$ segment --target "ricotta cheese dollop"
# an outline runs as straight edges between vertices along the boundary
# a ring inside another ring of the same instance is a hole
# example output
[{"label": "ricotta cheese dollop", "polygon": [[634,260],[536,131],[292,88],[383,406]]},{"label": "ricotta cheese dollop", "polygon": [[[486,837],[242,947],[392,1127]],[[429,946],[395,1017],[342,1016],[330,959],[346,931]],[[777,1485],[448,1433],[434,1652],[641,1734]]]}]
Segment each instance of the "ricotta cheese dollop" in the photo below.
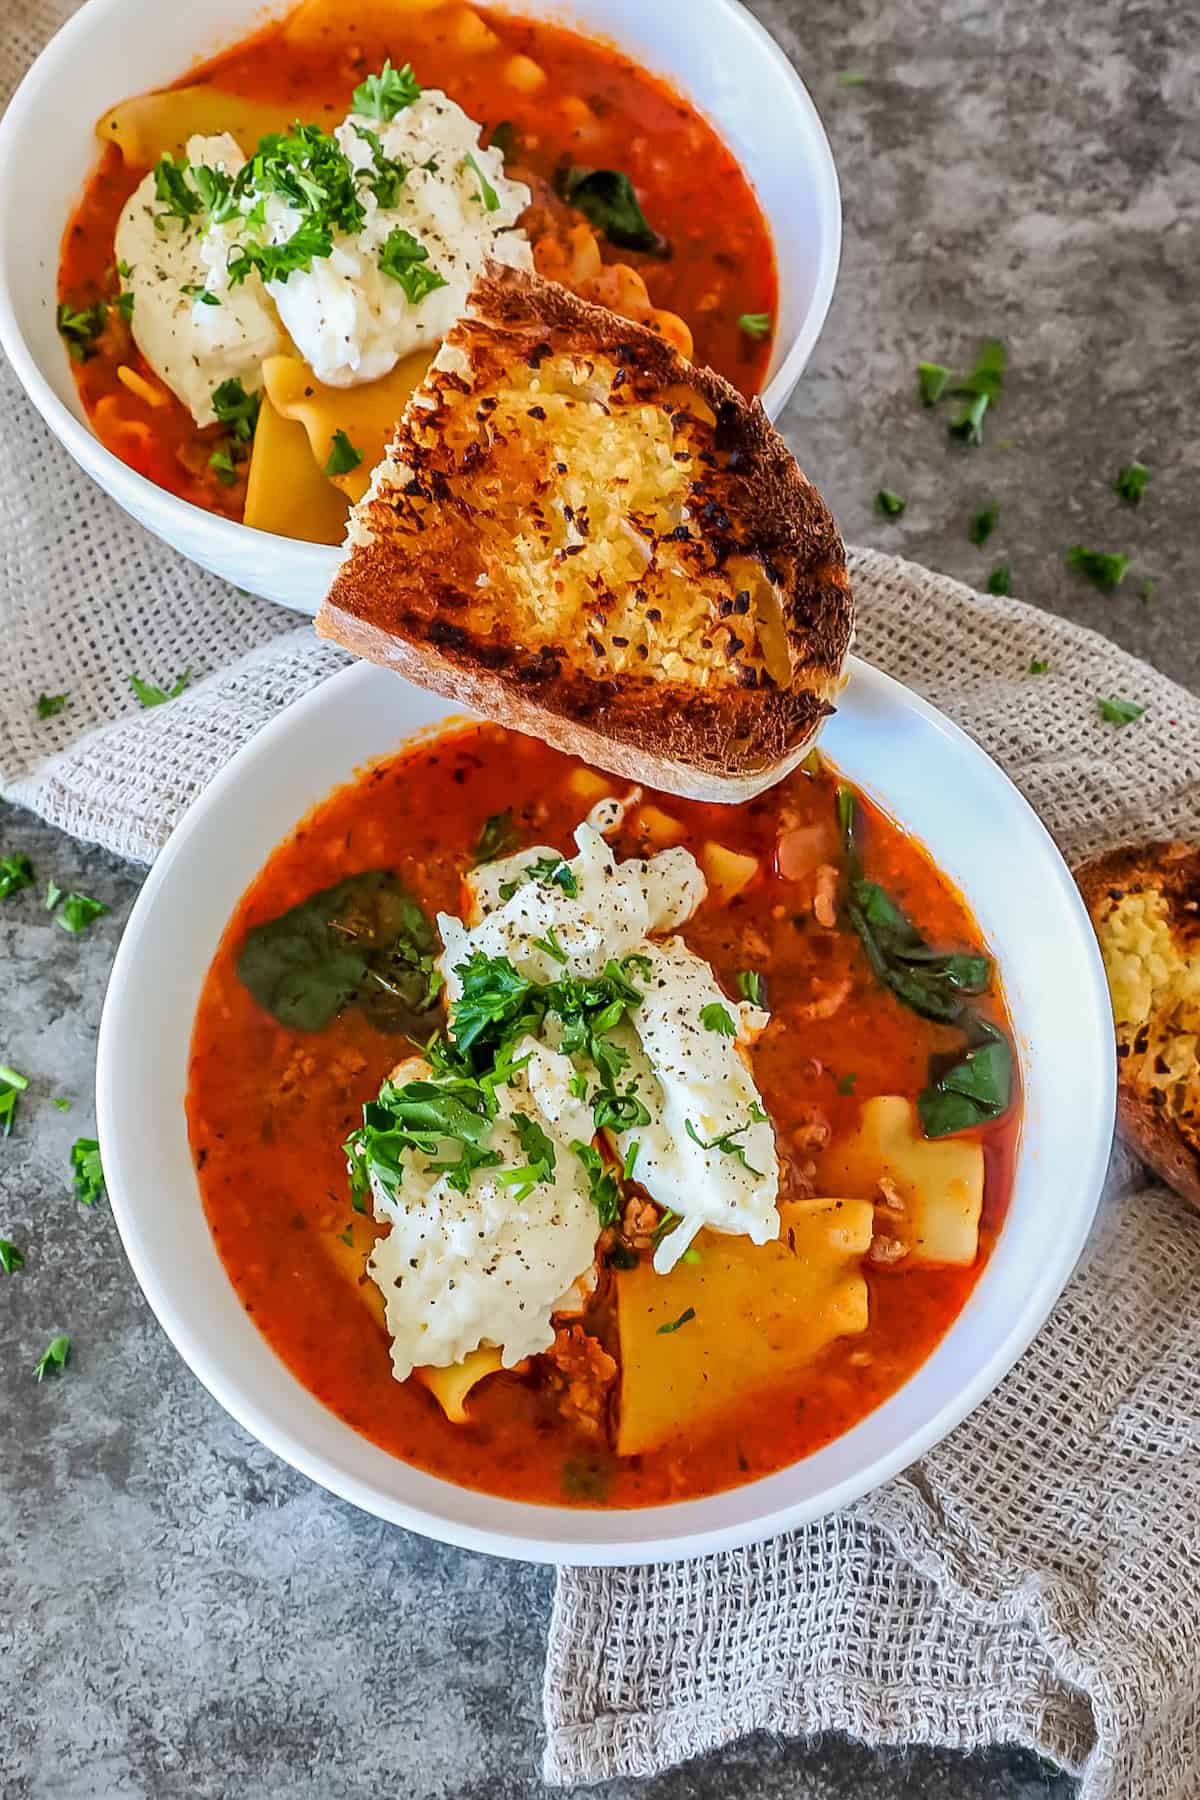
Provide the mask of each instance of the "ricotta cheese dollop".
[{"label": "ricotta cheese dollop", "polygon": [[[231,135],[191,137],[183,164],[147,174],[123,209],[114,240],[124,288],[133,295],[132,333],[146,360],[201,426],[214,423],[213,388],[236,378],[249,393],[262,387],[261,360],[292,345],[322,383],[343,387],[380,379],[410,352],[437,345],[464,309],[468,289],[486,258],[532,268],[530,245],[515,223],[530,200],[529,188],[504,176],[501,151],[480,146],[480,126],[441,91],[427,90],[387,121],[352,113],[331,133],[287,138],[289,149],[256,162],[232,195],[227,180],[244,169],[246,160]],[[316,192],[332,182],[358,224],[349,231],[304,214],[298,195],[314,191],[304,166],[312,155],[321,159]],[[282,259],[294,265],[277,269],[270,257],[293,242],[307,251]]]},{"label": "ricotta cheese dollop", "polygon": [[[238,233],[241,219],[203,228],[172,215],[168,203],[157,196],[154,172],[144,178],[122,210],[113,243],[124,290],[132,296],[131,331],[139,350],[162,381],[188,409],[199,427],[216,422],[212,391],[226,380],[238,379],[248,393],[260,389],[262,359],[287,347],[273,306],[256,276],[234,287],[227,279],[227,257]],[[187,163],[213,168],[233,177],[246,162],[232,135],[190,137],[186,147]]]}]

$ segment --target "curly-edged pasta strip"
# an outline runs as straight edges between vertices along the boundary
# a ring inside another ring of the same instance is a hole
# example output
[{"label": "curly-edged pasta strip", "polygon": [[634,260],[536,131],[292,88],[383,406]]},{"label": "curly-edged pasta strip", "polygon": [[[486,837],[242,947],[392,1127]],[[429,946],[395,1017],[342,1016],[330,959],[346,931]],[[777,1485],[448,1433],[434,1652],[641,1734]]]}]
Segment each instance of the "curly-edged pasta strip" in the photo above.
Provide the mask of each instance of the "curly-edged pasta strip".
[{"label": "curly-edged pasta strip", "polygon": [[585,223],[572,224],[564,238],[548,230],[533,240],[534,265],[540,274],[570,288],[582,298],[605,306],[620,316],[642,324],[659,334],[685,357],[691,358],[694,340],[686,322],[676,314],[653,306],[643,276],[633,267],[623,263],[603,264],[595,232]]}]

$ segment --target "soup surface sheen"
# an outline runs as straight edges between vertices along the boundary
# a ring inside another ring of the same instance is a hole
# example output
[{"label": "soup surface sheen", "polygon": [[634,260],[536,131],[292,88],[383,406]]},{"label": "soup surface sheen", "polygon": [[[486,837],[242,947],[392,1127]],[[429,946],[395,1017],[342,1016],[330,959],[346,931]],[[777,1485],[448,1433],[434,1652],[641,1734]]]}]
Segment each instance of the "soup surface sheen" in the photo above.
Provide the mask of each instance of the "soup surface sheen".
[{"label": "soup surface sheen", "polygon": [[[540,271],[575,286],[569,266],[568,235],[582,216],[555,195],[555,175],[568,166],[619,170],[631,179],[647,219],[671,246],[666,258],[597,239],[604,265],[624,264],[643,277],[654,307],[679,315],[692,330],[695,361],[712,366],[748,395],[760,391],[769,361],[778,287],[769,231],[746,177],[713,130],[685,100],[613,48],[553,24],[486,11],[486,19],[463,4],[355,6],[348,0],[310,0],[292,15],[181,78],[258,105],[282,108],[281,117],[332,128],[346,115],[354,86],[388,59],[397,67],[409,62],[424,88],[441,88],[490,134],[506,126],[505,171],[530,186],[534,199],[524,218]],[[60,303],[81,312],[108,301],[107,325],[73,372],[92,427],[111,450],[148,478],[201,506],[241,520],[246,496],[246,462],[216,472],[209,459],[226,438],[218,425],[200,429],[141,356],[114,301],[119,284],[114,264],[114,233],[124,205],[148,171],[109,142],[64,235],[58,290]],[[580,291],[625,312],[619,283]],[[117,373],[122,366],[148,381],[150,398],[134,390]]]},{"label": "soup surface sheen", "polygon": [[[978,1257],[966,1268],[865,1262],[870,1318],[866,1332],[837,1340],[771,1393],[756,1393],[712,1428],[686,1432],[638,1456],[618,1457],[608,1436],[584,1429],[538,1357],[526,1372],[493,1374],[470,1394],[468,1424],[451,1424],[421,1381],[393,1379],[387,1340],[373,1312],[327,1253],[332,1239],[357,1231],[341,1146],[387,1073],[412,1047],[404,1038],[384,1035],[353,1005],[319,1033],[286,1029],[257,1004],[237,976],[237,957],[248,930],[347,876],[366,869],[390,868],[429,913],[462,911],[462,887],[486,819],[511,810],[517,845],[550,844],[571,855],[571,834],[591,801],[581,801],[580,763],[523,736],[485,725],[451,730],[375,765],[319,805],[272,855],[234,913],[206,981],[193,1034],[188,1110],[195,1165],[214,1240],[243,1303],[280,1357],[326,1406],[386,1451],[456,1483],[531,1502],[635,1506],[698,1497],[779,1469],[837,1437],[893,1392],[929,1354],[965,1303],[994,1242],[1008,1200],[1019,1105],[979,1132],[986,1172]],[[734,997],[739,969],[762,972],[772,1024],[753,1049],[753,1072],[774,1127],[781,1164],[781,1200],[819,1192],[813,1155],[855,1131],[863,1103],[880,1094],[915,1099],[928,1082],[930,1057],[962,1046],[959,1033],[908,1011],[876,977],[853,930],[819,923],[821,870],[840,861],[835,774],[815,765],[738,809],[645,796],[676,822],[681,843],[699,855],[710,840],[759,859],[759,875],[731,901],[709,895],[682,933]],[[962,901],[912,840],[860,798],[858,839],[866,870],[939,949],[979,949],[979,935]],[[605,1268],[584,1326],[616,1350],[615,1294],[623,1272]],[[650,854],[644,811],[631,816],[611,840],[618,858]],[[1003,1028],[1004,1010],[995,985],[976,1009]],[[686,1329],[663,1341],[686,1357]],[[592,791],[620,791],[607,777],[592,777]]]}]

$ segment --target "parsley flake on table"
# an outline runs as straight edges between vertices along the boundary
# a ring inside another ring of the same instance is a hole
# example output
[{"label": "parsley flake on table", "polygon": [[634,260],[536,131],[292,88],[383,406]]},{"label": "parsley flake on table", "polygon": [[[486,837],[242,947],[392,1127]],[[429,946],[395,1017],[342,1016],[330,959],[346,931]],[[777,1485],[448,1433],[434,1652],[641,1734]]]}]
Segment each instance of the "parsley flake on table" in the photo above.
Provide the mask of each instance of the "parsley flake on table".
[{"label": "parsley flake on table", "polygon": [[835,78],[836,84],[840,87],[851,87],[863,85],[867,82],[867,75],[861,71],[853,69],[847,69],[837,72]]},{"label": "parsley flake on table", "polygon": [[1113,489],[1121,499],[1131,505],[1139,505],[1150,478],[1150,470],[1139,461],[1135,461],[1119,470]]},{"label": "parsley flake on table", "polygon": [[969,376],[953,385],[950,392],[966,398],[967,403],[961,415],[949,425],[950,434],[968,445],[979,445],[982,441],[982,423],[990,403],[998,399],[1002,389],[1007,365],[1007,353],[1004,343],[997,339],[986,339],[982,345],[974,368]]},{"label": "parsley flake on table", "polygon": [[13,894],[32,885],[35,879],[33,866],[29,857],[24,853],[0,856],[0,900],[6,899]]},{"label": "parsley flake on table", "polygon": [[903,515],[907,501],[892,490],[882,488],[876,495],[875,506],[878,513],[889,518],[897,518]]},{"label": "parsley flake on table", "polygon": [[28,1078],[9,1066],[0,1064],[0,1136],[10,1137],[20,1095],[27,1090],[29,1083]]},{"label": "parsley flake on table", "polygon": [[48,719],[62,712],[68,704],[68,698],[65,693],[52,695],[43,693],[38,696],[36,705],[37,717],[41,720]]},{"label": "parsley flake on table", "polygon": [[39,1383],[49,1374],[61,1374],[69,1361],[71,1342],[69,1335],[62,1334],[54,1338],[43,1352],[34,1366],[33,1373]]},{"label": "parsley flake on table", "polygon": [[352,109],[358,116],[389,122],[419,98],[423,90],[413,73],[410,64],[406,63],[397,70],[387,58],[380,73],[370,75],[352,91]]},{"label": "parsley flake on table", "polygon": [[180,696],[190,684],[193,672],[189,666],[169,690],[145,681],[131,672],[129,679],[132,690],[144,708],[156,707]]},{"label": "parsley flake on table", "polygon": [[334,434],[329,455],[323,471],[326,476],[331,477],[348,473],[360,465],[363,460],[363,453],[355,447],[344,430],[338,429]]},{"label": "parsley flake on table", "polygon": [[927,407],[933,407],[943,395],[951,379],[951,372],[948,367],[936,363],[923,361],[918,363],[917,370],[918,385],[922,404]]},{"label": "parsley flake on table", "polygon": [[745,335],[754,340],[760,340],[766,337],[771,329],[771,315],[766,312],[744,312],[737,319],[738,329]]},{"label": "parsley flake on table", "polygon": [[70,1111],[72,1103],[69,1098],[61,1097],[53,1097],[52,1102],[56,1109],[64,1113]]},{"label": "parsley flake on table", "polygon": [[707,1030],[732,1039],[737,1037],[737,1026],[732,1016],[726,1007],[719,1003],[710,1003],[702,1007],[700,1014],[701,1025]]},{"label": "parsley flake on table", "polygon": [[994,566],[986,579],[985,588],[986,592],[995,596],[1007,596],[1011,594],[1011,571],[1009,563],[1003,562]]},{"label": "parsley flake on table", "polygon": [[44,904],[45,910],[53,912],[62,896],[62,889],[51,877],[47,882]]},{"label": "parsley flake on table", "polygon": [[69,892],[63,896],[60,908],[56,914],[56,921],[64,929],[74,934],[83,933],[95,920],[111,911],[107,905],[89,896],[76,892]]},{"label": "parsley flake on table", "polygon": [[90,1206],[106,1195],[105,1180],[100,1156],[98,1140],[89,1138],[80,1138],[71,1146],[70,1161],[76,1198],[84,1205]]},{"label": "parsley flake on table", "polygon": [[1143,705],[1117,697],[1102,697],[1098,696],[1096,702],[1100,717],[1106,722],[1119,726],[1123,726],[1141,717],[1146,710]]},{"label": "parsley flake on table", "polygon": [[968,530],[969,542],[978,547],[985,545],[995,528],[998,521],[999,511],[999,504],[993,501],[972,516]]},{"label": "parsley flake on table", "polygon": [[399,283],[410,303],[416,306],[431,293],[447,285],[445,277],[429,264],[427,248],[411,233],[401,227],[395,227],[378,250],[377,262],[381,271]]},{"label": "parsley flake on table", "polygon": [[25,1265],[25,1259],[23,1252],[14,1244],[10,1240],[0,1237],[0,1271],[6,1274],[12,1274]]},{"label": "parsley flake on table", "polygon": [[1041,675],[1049,672],[1050,666],[1049,660],[1035,657],[1031,657],[1028,667],[1028,673],[1032,675]]},{"label": "parsley flake on table", "polygon": [[1076,545],[1068,550],[1065,557],[1067,568],[1082,576],[1103,592],[1112,593],[1124,579],[1131,560],[1126,554],[1101,552]]}]

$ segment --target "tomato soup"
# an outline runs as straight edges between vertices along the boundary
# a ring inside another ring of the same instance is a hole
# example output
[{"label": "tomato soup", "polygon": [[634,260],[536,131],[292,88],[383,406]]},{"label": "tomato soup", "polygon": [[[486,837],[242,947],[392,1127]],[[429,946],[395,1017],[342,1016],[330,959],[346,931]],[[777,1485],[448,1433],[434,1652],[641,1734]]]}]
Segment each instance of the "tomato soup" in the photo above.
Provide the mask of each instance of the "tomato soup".
[{"label": "tomato soup", "polygon": [[[389,1453],[458,1484],[525,1501],[632,1507],[705,1495],[775,1471],[829,1443],[895,1391],[931,1352],[963,1307],[1004,1221],[1020,1111],[1015,1097],[991,1120],[943,1139],[981,1159],[983,1204],[968,1259],[954,1266],[920,1261],[903,1241],[902,1198],[886,1177],[869,1182],[871,1250],[860,1260],[867,1322],[714,1418],[688,1423],[637,1455],[620,1454],[621,1284],[646,1271],[657,1213],[642,1200],[598,1240],[597,1283],[581,1317],[559,1331],[554,1349],[479,1382],[457,1424],[419,1379],[395,1380],[377,1310],[363,1303],[371,1226],[353,1211],[343,1146],[388,1072],[415,1048],[369,1009],[349,1005],[319,1031],[283,1025],[253,997],[238,972],[246,935],[316,893],[365,870],[391,870],[427,914],[462,911],[462,881],[499,819],[507,847],[550,844],[570,856],[572,831],[597,794],[619,785],[536,741],[487,724],[453,730],[377,764],[318,806],[270,857],[233,916],[204,986],[192,1042],[188,1107],[192,1151],[210,1227],[231,1281],[257,1326],[298,1379],[338,1416]],[[645,794],[610,839],[618,859],[647,855],[669,843],[694,852],[710,872],[708,896],[682,928],[685,944],[709,965],[732,1006],[748,992],[770,1015],[749,1056],[780,1159],[780,1205],[816,1195],[877,1097],[924,1106],[932,1074],[962,1051],[961,1025],[923,1016],[885,980],[848,912],[867,905],[896,932],[899,914],[957,979],[978,966],[973,1028],[993,1043],[1007,1030],[1002,997],[966,905],[917,844],[860,796],[854,837],[865,886],[847,888],[846,849],[838,825],[848,803],[834,772],[815,758],[776,788],[734,809]],[[688,1358],[689,1309],[651,1338],[654,1354]],[[702,1233],[698,1258],[719,1256],[720,1238]],[[928,968],[932,951],[911,951],[910,967]],[[722,890],[732,867],[741,887]]]}]

